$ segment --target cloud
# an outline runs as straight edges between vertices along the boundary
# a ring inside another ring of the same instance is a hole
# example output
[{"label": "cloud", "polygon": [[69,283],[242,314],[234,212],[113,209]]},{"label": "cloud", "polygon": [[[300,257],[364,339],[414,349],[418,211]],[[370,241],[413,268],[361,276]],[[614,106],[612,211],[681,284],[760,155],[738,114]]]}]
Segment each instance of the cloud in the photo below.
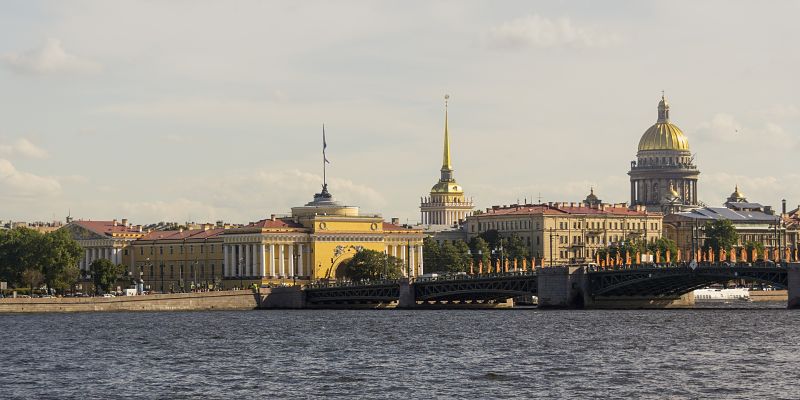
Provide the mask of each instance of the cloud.
[{"label": "cloud", "polygon": [[29,173],[17,170],[11,162],[5,159],[0,159],[0,198],[34,198],[52,196],[61,193],[61,185],[56,179],[49,177],[44,177]]},{"label": "cloud", "polygon": [[771,145],[776,147],[790,149],[794,148],[798,142],[798,138],[790,134],[780,125],[776,123],[768,121],[761,121],[750,126],[746,126],[737,120],[733,115],[725,113],[718,113],[713,116],[711,120],[700,124],[696,129],[696,135],[699,140],[719,143]]},{"label": "cloud", "polygon": [[617,34],[600,31],[588,26],[579,26],[566,17],[551,19],[536,15],[532,15],[513,20],[493,28],[486,34],[485,39],[487,45],[492,48],[513,49],[534,47],[539,48],[559,47],[563,46],[588,48],[593,47],[607,47],[619,43],[621,39]]},{"label": "cloud", "polygon": [[17,155],[30,158],[43,159],[48,157],[49,155],[47,151],[37,146],[26,138],[19,138],[12,144],[0,144],[0,155],[13,156]]},{"label": "cloud", "polygon": [[26,52],[5,54],[0,59],[10,70],[18,73],[38,75],[67,72],[68,73],[90,73],[99,71],[101,69],[100,65],[92,61],[67,53],[58,39],[50,39],[40,48],[31,50]]}]

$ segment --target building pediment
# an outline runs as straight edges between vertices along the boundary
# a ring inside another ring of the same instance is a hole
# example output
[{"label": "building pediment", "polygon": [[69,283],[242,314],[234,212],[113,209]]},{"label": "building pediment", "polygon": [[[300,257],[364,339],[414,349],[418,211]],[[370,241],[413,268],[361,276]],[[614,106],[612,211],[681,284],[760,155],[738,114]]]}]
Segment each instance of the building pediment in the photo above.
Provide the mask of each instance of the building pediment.
[{"label": "building pediment", "polygon": [[88,229],[84,227],[72,223],[65,226],[61,229],[67,231],[71,237],[75,240],[89,240],[104,239],[108,239],[108,237],[104,235],[99,234]]}]

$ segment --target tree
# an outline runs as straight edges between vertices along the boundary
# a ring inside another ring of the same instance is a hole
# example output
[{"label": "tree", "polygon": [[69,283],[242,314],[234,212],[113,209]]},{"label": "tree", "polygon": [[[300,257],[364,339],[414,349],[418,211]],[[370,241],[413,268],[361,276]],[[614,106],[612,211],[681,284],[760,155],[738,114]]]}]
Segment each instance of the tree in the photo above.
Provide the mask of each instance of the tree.
[{"label": "tree", "polygon": [[379,251],[369,250],[363,250],[356,253],[354,257],[343,262],[338,268],[337,278],[343,278],[355,281],[389,279],[398,279],[403,276],[402,272],[403,264],[402,260]]},{"label": "tree", "polygon": [[440,271],[442,265],[441,252],[441,248],[437,241],[430,237],[426,237],[423,241],[423,254],[425,265],[425,269],[429,271]]},{"label": "tree", "polygon": [[446,242],[441,246],[441,264],[436,272],[451,273],[468,271],[470,263],[471,257],[469,254],[469,248],[464,241],[459,240],[454,243]]},{"label": "tree", "polygon": [[497,248],[500,243],[500,239],[501,239],[500,235],[498,231],[493,229],[490,229],[480,234],[479,237],[486,241],[490,249]]},{"label": "tree", "polygon": [[729,251],[738,241],[738,235],[735,228],[730,221],[731,220],[722,219],[705,223],[704,231],[706,238],[703,247],[704,251],[711,247],[715,254],[719,254],[720,248]]},{"label": "tree", "polygon": [[5,231],[0,231],[0,280],[8,281],[12,286],[17,287],[28,284],[23,278],[23,272],[29,269],[37,270],[42,276],[43,281],[48,287],[63,290],[67,288],[77,281],[78,275],[78,269],[77,264],[82,254],[81,248],[69,235],[66,231],[60,230],[46,234],[27,228],[21,227]]},{"label": "tree", "polygon": [[44,243],[44,247],[41,254],[41,264],[45,281],[48,287],[63,291],[71,287],[79,278],[80,271],[77,265],[83,253],[79,244],[68,235],[67,231],[59,230],[54,232],[47,234],[41,239]]},{"label": "tree", "polygon": [[105,293],[111,292],[115,284],[121,273],[124,272],[124,266],[113,264],[109,259],[95,259],[90,265],[90,269],[93,282],[98,289]]},{"label": "tree", "polygon": [[654,254],[657,252],[659,252],[662,258],[662,260],[666,261],[666,252],[669,251],[673,261],[677,254],[677,246],[675,242],[667,238],[661,237],[652,242],[647,245],[647,249]]},{"label": "tree", "polygon": [[504,250],[506,257],[513,262],[513,260],[517,260],[518,263],[522,263],[524,259],[529,258],[529,249],[523,241],[518,235],[514,233],[510,237],[502,239],[501,240]]},{"label": "tree", "polygon": [[38,269],[34,268],[27,268],[21,273],[23,283],[27,284],[30,287],[32,295],[34,289],[39,287],[43,281],[43,275]]},{"label": "tree", "polygon": [[756,250],[757,257],[762,258],[765,250],[764,245],[762,242],[749,241],[744,244],[747,254],[748,259],[750,258],[753,250]]},{"label": "tree", "polygon": [[483,267],[488,268],[490,261],[491,251],[489,246],[487,242],[483,238],[478,236],[479,237],[473,237],[470,241],[469,246],[476,264],[477,266],[477,260],[482,260]]}]

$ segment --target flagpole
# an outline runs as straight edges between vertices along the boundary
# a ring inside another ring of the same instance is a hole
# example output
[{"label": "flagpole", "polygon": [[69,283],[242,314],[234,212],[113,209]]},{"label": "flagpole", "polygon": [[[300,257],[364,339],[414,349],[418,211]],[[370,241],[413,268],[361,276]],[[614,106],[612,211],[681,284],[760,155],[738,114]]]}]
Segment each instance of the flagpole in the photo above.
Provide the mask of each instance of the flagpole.
[{"label": "flagpole", "polygon": [[322,127],[323,135],[323,187],[327,186],[326,185],[326,166],[325,147],[326,144],[325,139],[325,127],[323,123]]}]

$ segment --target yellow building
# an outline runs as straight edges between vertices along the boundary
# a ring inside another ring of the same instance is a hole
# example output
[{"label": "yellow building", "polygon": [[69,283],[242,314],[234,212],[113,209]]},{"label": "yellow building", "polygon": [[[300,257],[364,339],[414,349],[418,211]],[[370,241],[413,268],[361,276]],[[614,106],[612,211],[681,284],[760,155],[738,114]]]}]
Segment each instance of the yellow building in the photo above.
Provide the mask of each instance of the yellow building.
[{"label": "yellow building", "polygon": [[223,256],[221,235],[226,229],[213,227],[209,224],[200,229],[164,231],[152,231],[131,243],[125,250],[131,256],[126,264],[134,278],[141,278],[144,282],[145,288],[155,291],[184,291],[196,288],[214,288],[221,284],[223,276]]},{"label": "yellow building", "polygon": [[422,225],[443,225],[450,226],[470,216],[474,207],[472,200],[465,198],[463,189],[456,181],[454,177],[450,154],[450,143],[448,126],[447,103],[449,96],[445,96],[445,116],[443,158],[442,166],[440,170],[440,179],[432,188],[429,197],[422,197],[420,207]]},{"label": "yellow building", "polygon": [[291,215],[284,217],[275,216],[237,228],[226,230],[220,236],[222,240],[223,279],[234,283],[287,284],[340,278],[339,266],[358,252],[365,249],[379,251],[403,259],[405,276],[415,277],[424,273],[422,250],[423,234],[421,230],[402,227],[395,222],[387,224],[380,215],[360,215],[358,207],[342,205],[327,191],[327,185],[323,185],[321,193],[315,194],[313,201],[303,206],[293,207]]},{"label": "yellow building", "polygon": [[662,236],[662,214],[649,212],[643,207],[628,208],[626,204],[592,204],[591,200],[596,198],[592,193],[584,203],[559,203],[494,206],[481,213],[477,213],[467,219],[467,235],[469,239],[491,230],[497,231],[499,235],[505,237],[517,234],[528,247],[531,255],[537,259],[537,265],[556,265],[570,263],[591,262],[598,250],[609,245],[629,240],[646,240],[651,242]]}]

